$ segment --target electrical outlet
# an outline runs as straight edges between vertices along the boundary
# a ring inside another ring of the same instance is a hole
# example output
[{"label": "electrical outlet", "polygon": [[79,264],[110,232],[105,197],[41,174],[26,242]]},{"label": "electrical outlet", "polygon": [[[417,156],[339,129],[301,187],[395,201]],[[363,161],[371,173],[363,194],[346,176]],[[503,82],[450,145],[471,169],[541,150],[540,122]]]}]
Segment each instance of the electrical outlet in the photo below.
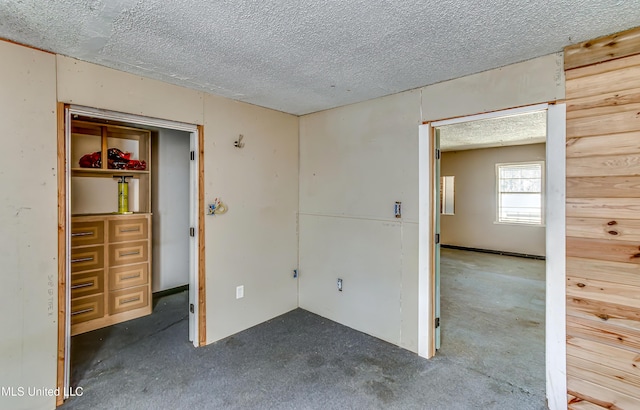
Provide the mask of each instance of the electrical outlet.
[{"label": "electrical outlet", "polygon": [[244,297],[244,286],[242,285],[236,287],[236,299],[239,299]]},{"label": "electrical outlet", "polygon": [[343,289],[343,281],[340,277],[338,280],[337,278],[337,288],[339,292],[340,290],[340,293]]}]

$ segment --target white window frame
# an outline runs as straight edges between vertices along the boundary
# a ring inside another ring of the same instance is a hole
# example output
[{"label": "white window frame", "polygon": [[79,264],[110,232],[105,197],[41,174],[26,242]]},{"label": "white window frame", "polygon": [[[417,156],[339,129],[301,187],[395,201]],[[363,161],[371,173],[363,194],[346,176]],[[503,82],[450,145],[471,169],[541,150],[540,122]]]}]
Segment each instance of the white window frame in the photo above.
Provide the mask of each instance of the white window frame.
[{"label": "white window frame", "polygon": [[[496,175],[495,179],[496,187],[496,214],[495,223],[503,225],[518,225],[544,227],[545,225],[545,161],[521,161],[519,162],[495,163],[495,169]],[[541,170],[541,188],[540,192],[541,198],[540,204],[541,214],[541,218],[540,223],[533,222],[503,221],[500,219],[501,201],[500,178],[500,167],[519,166],[527,165],[530,164],[536,164],[540,166]]]}]

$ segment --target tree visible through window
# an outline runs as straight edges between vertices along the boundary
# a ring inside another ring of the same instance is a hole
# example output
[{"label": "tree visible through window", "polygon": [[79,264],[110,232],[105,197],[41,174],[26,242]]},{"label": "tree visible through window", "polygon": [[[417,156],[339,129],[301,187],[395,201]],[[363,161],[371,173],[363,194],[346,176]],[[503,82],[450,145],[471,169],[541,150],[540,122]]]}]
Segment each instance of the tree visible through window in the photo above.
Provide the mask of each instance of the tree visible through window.
[{"label": "tree visible through window", "polygon": [[543,224],[543,166],[544,162],[529,162],[525,163],[496,164],[498,196],[498,222],[504,223],[533,224],[539,225]]}]

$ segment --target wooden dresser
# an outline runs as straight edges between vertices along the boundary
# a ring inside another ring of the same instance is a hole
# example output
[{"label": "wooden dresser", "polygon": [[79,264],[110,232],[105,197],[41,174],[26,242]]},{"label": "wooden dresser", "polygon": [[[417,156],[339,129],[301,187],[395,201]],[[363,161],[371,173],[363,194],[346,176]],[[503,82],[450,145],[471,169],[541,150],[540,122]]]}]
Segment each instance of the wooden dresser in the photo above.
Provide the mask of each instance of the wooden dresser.
[{"label": "wooden dresser", "polygon": [[151,215],[147,213],[127,215],[92,215],[72,217],[71,242],[71,334],[75,335],[150,314],[152,310],[151,299]]}]

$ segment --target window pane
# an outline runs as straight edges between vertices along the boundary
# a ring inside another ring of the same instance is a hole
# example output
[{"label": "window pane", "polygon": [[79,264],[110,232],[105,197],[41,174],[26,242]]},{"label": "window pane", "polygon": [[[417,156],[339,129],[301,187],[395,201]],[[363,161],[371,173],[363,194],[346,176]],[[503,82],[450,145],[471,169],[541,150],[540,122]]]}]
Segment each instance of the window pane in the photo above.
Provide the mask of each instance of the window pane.
[{"label": "window pane", "polygon": [[499,186],[501,192],[541,192],[542,186],[541,179],[501,179],[500,182],[500,188]]},{"label": "window pane", "polygon": [[542,164],[538,163],[526,163],[520,164],[498,165],[498,222],[505,222],[533,224],[542,224]]},{"label": "window pane", "polygon": [[542,170],[541,164],[530,164],[526,165],[508,165],[500,166],[500,178],[541,178],[541,174]]},{"label": "window pane", "polygon": [[533,168],[527,168],[523,169],[521,174],[523,178],[541,178],[541,168],[539,165]]},{"label": "window pane", "polygon": [[524,194],[511,193],[507,194],[501,194],[502,201],[501,202],[502,207],[517,208],[540,208],[541,204],[541,194]]}]

